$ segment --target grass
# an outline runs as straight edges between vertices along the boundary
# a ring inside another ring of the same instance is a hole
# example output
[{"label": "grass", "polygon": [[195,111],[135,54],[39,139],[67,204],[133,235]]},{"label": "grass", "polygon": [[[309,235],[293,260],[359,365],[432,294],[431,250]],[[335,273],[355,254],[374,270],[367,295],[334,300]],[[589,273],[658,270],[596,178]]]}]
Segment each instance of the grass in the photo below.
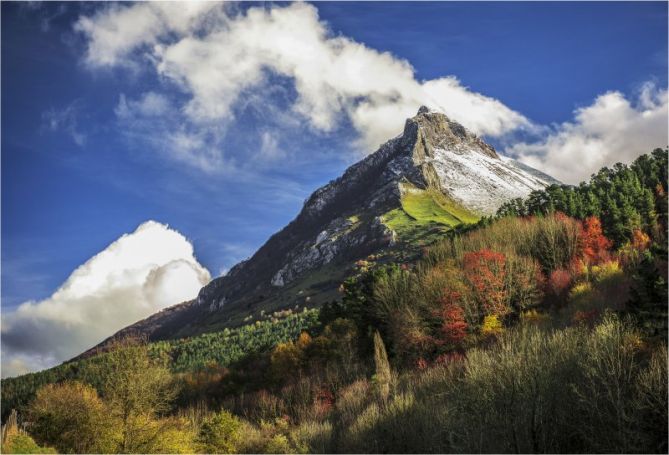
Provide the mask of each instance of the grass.
[{"label": "grass", "polygon": [[477,216],[436,190],[423,190],[404,183],[403,188],[405,192],[401,199],[401,207],[390,211],[383,215],[383,223],[397,233],[403,242],[426,244],[433,240],[436,234],[440,234],[456,226],[463,224],[475,223],[479,218]]}]

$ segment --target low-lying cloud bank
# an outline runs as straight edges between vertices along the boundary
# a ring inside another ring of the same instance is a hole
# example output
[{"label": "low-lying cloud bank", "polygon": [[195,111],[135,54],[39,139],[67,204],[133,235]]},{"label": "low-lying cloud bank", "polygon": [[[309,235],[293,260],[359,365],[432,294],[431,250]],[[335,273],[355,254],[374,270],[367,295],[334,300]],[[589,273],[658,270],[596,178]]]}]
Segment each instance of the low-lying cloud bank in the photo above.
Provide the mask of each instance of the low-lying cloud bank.
[{"label": "low-lying cloud bank", "polygon": [[139,226],[134,232],[124,235],[75,270],[56,292],[44,301],[23,303],[14,311],[2,314],[2,376],[6,377],[50,367],[75,356],[122,328],[169,306],[194,298],[201,287],[210,280],[210,273],[196,261],[191,243],[180,233],[154,221],[148,221]]}]

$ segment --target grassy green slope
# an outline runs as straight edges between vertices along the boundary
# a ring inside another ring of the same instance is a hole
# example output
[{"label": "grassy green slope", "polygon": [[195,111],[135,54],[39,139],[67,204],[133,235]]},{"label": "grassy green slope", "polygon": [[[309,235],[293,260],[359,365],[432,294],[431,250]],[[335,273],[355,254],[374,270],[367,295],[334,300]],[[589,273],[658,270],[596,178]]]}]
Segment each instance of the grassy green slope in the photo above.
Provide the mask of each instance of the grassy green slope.
[{"label": "grassy green slope", "polygon": [[398,235],[400,242],[412,244],[424,245],[432,242],[441,234],[459,225],[478,222],[479,217],[445,196],[441,192],[429,189],[424,190],[405,184],[403,188],[405,192],[401,200],[401,207],[387,212],[383,217],[383,222]]}]

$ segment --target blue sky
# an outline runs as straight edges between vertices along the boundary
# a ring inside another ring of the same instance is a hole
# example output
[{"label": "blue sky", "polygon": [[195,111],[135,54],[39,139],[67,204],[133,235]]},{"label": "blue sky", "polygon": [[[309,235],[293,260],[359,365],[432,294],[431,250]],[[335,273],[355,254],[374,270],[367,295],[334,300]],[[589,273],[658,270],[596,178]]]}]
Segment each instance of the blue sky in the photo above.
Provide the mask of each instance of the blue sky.
[{"label": "blue sky", "polygon": [[[306,196],[401,129],[402,120],[426,98],[508,154],[566,181],[577,181],[606,163],[631,160],[651,146],[666,146],[666,98],[667,76],[667,3],[321,3],[300,7],[245,4],[192,13],[188,23],[171,23],[174,13],[149,11],[148,5],[55,3],[34,4],[2,2],[2,306],[5,313],[25,301],[46,299],[83,262],[148,219],[167,224],[191,240],[198,261],[215,276],[246,257],[297,214]],[[314,67],[302,56],[274,48],[285,35],[312,27],[296,41],[318,40],[320,48],[345,57],[331,68]],[[219,41],[215,31],[226,19],[240,26]],[[341,67],[366,70],[344,82],[336,80]],[[576,169],[573,158],[585,142],[589,153]],[[110,36],[110,22],[129,27],[119,36]],[[632,142],[639,132],[639,146],[608,134],[616,128]],[[264,31],[270,23],[274,29],[248,37],[245,30]],[[225,55],[240,47],[245,54],[231,57]],[[122,12],[138,7],[131,20]],[[217,66],[208,64],[213,56],[222,59]],[[485,97],[484,103],[474,108],[476,97]]]}]

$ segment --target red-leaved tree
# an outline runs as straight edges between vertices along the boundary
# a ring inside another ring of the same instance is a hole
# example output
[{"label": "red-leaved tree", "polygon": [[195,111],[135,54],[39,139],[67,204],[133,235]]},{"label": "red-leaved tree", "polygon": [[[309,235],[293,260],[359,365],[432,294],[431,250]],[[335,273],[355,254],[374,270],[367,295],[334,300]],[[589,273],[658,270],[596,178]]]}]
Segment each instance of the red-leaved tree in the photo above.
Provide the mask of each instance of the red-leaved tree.
[{"label": "red-leaved tree", "polygon": [[464,253],[464,271],[466,279],[472,288],[475,299],[483,310],[485,315],[492,315],[503,316],[509,313],[510,309],[508,303],[508,292],[505,287],[506,271],[506,258],[504,254],[486,249],[479,250],[479,251]]},{"label": "red-leaved tree", "polygon": [[553,294],[557,295],[561,295],[567,291],[571,283],[571,274],[567,270],[561,269],[556,269],[551,273],[548,284],[549,288]]},{"label": "red-leaved tree", "polygon": [[442,310],[441,314],[442,324],[441,328],[442,338],[444,342],[458,348],[466,336],[468,325],[465,321],[465,317],[463,309],[459,304],[460,294],[454,290],[446,293],[442,302]]}]

